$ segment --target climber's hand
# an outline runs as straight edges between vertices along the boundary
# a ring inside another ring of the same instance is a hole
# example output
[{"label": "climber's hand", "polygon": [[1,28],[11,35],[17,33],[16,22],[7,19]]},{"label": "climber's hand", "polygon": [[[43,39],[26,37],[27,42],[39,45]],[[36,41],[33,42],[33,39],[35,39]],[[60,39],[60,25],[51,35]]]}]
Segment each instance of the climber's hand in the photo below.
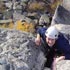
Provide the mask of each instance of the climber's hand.
[{"label": "climber's hand", "polygon": [[41,45],[41,40],[38,38],[36,38],[35,41],[36,45],[39,46]]}]

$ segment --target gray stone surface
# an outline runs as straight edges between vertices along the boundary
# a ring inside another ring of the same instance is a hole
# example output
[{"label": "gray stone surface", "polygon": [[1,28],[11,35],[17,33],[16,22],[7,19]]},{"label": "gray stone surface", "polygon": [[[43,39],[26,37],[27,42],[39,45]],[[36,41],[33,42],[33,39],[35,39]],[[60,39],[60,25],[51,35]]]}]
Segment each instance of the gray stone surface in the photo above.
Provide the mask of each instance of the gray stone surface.
[{"label": "gray stone surface", "polygon": [[70,11],[70,0],[63,0],[63,4],[62,2],[63,7],[69,11]]},{"label": "gray stone surface", "polygon": [[17,30],[0,29],[0,70],[42,70],[44,67],[44,63],[46,59],[43,52],[40,50],[41,49],[37,47],[34,42],[34,36],[32,34],[24,32],[16,31]]},{"label": "gray stone surface", "polygon": [[69,23],[70,17],[69,19],[70,15],[70,12],[63,7],[63,6],[60,5],[56,8],[55,13],[53,17],[52,24],[61,24],[70,25],[70,21]]},{"label": "gray stone surface", "polygon": [[52,20],[51,25],[55,25],[59,31],[65,35],[65,38],[66,36],[69,41],[70,44],[70,11],[66,10],[63,6],[58,6],[56,10]]},{"label": "gray stone surface", "polygon": [[65,60],[58,62],[57,65],[57,70],[70,70],[70,60]]},{"label": "gray stone surface", "polygon": [[49,17],[47,14],[43,14],[43,16],[42,14],[39,20],[39,25],[43,25],[46,24],[44,25],[49,25],[50,22]]}]

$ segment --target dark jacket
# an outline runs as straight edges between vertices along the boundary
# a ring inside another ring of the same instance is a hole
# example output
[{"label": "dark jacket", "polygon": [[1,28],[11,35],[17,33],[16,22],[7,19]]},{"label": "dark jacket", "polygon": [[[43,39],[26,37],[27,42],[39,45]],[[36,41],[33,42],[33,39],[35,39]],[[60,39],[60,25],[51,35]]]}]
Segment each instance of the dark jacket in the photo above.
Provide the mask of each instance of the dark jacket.
[{"label": "dark jacket", "polygon": [[[62,33],[60,33],[58,39],[56,41],[55,45],[52,47],[54,47],[58,50],[62,52],[65,57],[65,59],[70,59],[70,46],[68,41],[64,36]],[[46,42],[45,30],[46,32],[47,28],[46,28],[39,28],[37,31],[37,33],[39,33],[43,40],[46,45],[46,48],[49,47]]]}]

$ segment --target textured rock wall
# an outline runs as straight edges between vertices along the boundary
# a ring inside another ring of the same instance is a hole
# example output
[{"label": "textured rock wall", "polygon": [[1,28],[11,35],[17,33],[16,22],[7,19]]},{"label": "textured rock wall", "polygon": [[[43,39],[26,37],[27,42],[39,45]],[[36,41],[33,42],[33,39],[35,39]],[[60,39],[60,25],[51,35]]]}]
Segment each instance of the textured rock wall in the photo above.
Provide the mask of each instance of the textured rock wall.
[{"label": "textured rock wall", "polygon": [[40,48],[37,48],[37,47],[34,42],[34,38],[32,34],[24,32],[16,31],[17,30],[12,30],[0,29],[0,70],[42,70],[43,66],[44,68],[44,63],[46,59],[43,52],[42,52]]},{"label": "textured rock wall", "polygon": [[57,66],[57,70],[70,70],[70,60],[64,60],[59,62],[58,61],[56,68]]},{"label": "textured rock wall", "polygon": [[55,25],[60,32],[64,34],[64,35],[68,40],[70,44],[70,11],[66,10],[63,6],[58,6],[56,10],[55,9],[55,13],[52,20],[51,25]]}]

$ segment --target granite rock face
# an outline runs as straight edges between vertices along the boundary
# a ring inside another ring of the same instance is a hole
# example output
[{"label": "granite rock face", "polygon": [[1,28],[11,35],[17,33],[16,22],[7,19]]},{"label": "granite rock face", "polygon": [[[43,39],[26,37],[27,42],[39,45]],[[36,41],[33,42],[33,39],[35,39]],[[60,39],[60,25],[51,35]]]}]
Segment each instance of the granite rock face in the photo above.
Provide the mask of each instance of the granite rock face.
[{"label": "granite rock face", "polygon": [[69,68],[70,66],[70,60],[63,60],[59,62],[58,61],[56,68],[57,66],[57,70],[70,70]]},{"label": "granite rock face", "polygon": [[55,25],[58,30],[62,33],[63,33],[66,38],[67,38],[70,44],[70,11],[69,11],[62,6],[60,4],[55,11],[55,13],[52,20],[51,25]]},{"label": "granite rock face", "polygon": [[24,32],[16,31],[17,30],[12,30],[0,29],[0,70],[42,70],[44,67],[44,63],[46,59],[43,52],[40,50],[41,49],[37,47],[34,42],[34,36],[32,34]]}]

